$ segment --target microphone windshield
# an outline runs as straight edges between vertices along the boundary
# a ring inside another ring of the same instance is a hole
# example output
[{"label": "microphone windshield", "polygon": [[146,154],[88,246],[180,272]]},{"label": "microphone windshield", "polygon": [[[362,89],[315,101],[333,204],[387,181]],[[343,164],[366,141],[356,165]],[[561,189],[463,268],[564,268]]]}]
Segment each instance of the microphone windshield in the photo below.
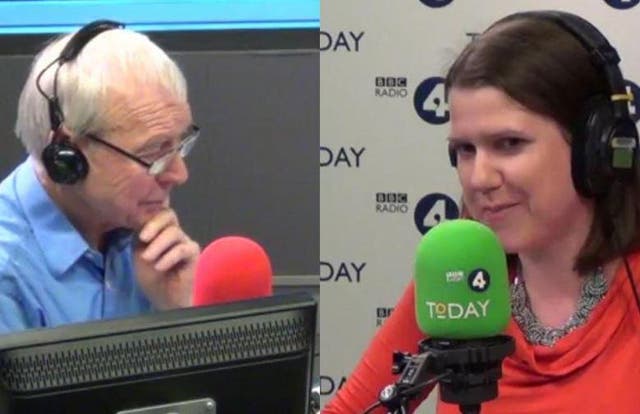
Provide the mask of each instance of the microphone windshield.
[{"label": "microphone windshield", "polygon": [[415,285],[416,320],[421,331],[429,337],[445,339],[471,339],[491,337],[502,333],[507,326],[510,316],[510,296],[505,253],[495,233],[486,226],[476,221],[461,219],[444,222],[434,227],[423,237],[418,246],[414,273]]},{"label": "microphone windshield", "polygon": [[194,306],[207,305],[264,297],[272,295],[272,281],[273,277],[270,261],[265,251],[259,244],[248,238],[237,236],[228,236],[216,240],[209,244],[202,252],[196,264],[193,300]]}]

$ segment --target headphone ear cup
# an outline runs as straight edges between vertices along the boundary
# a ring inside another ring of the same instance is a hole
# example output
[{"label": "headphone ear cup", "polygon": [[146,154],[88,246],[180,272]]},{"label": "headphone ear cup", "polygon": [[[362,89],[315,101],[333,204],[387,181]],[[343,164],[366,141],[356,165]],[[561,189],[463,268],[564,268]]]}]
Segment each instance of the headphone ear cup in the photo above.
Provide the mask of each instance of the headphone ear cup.
[{"label": "headphone ear cup", "polygon": [[45,147],[42,153],[42,161],[49,176],[54,182],[61,184],[74,184],[85,178],[88,173],[88,163],[83,153],[66,139],[62,141],[58,140],[54,140]]},{"label": "headphone ear cup", "polygon": [[604,195],[608,190],[613,178],[613,173],[610,163],[610,142],[615,126],[615,119],[611,105],[604,96],[599,96],[588,101],[583,112],[574,129],[571,144],[572,170],[572,177],[575,188],[583,197],[594,198]]}]

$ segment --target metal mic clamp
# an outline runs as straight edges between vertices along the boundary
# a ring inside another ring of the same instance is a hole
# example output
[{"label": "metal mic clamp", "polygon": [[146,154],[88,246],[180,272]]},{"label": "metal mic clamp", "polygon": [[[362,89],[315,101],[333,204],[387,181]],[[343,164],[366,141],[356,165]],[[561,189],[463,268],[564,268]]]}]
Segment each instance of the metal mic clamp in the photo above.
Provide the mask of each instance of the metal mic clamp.
[{"label": "metal mic clamp", "polygon": [[473,340],[463,340],[427,339],[420,342],[419,347],[421,353],[427,353],[430,357],[429,372],[432,376],[448,372],[447,376],[439,381],[441,400],[459,405],[462,413],[480,413],[480,403],[496,398],[498,394],[498,381],[502,376],[502,362],[505,357],[513,353],[515,349],[514,339],[508,336],[501,335],[488,338]]},{"label": "metal mic clamp", "polygon": [[383,388],[379,395],[379,400],[380,404],[387,408],[389,413],[406,413],[407,406],[410,400],[414,398],[429,384],[436,381],[430,373],[429,364],[431,363],[429,354],[425,353],[414,355],[408,353],[398,352],[394,352],[393,359],[392,373],[401,375],[394,384],[390,384]]},{"label": "metal mic clamp", "polygon": [[379,405],[385,406],[389,413],[406,413],[409,401],[416,397],[425,387],[438,381],[440,385],[440,396],[443,401],[459,405],[462,414],[478,414],[482,403],[498,397],[498,381],[502,376],[501,364],[504,358],[514,352],[516,346],[512,337],[500,335],[488,338],[469,340],[427,339],[419,343],[420,354],[414,355],[397,351],[393,355],[392,373],[401,375],[396,382],[385,387],[379,394]]}]

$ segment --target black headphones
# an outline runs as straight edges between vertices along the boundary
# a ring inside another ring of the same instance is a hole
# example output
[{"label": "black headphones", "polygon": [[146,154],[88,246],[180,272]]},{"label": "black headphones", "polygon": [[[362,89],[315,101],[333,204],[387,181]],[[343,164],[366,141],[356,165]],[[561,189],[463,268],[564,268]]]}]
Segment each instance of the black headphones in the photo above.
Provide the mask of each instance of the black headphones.
[{"label": "black headphones", "polygon": [[[36,80],[36,85],[39,91],[48,102],[48,106],[51,129],[53,135],[51,140],[42,152],[41,156],[43,164],[49,176],[54,182],[62,184],[74,184],[86,177],[89,170],[87,159],[77,146],[70,142],[70,138],[63,130],[62,124],[65,118],[59,103],[57,92],[57,83],[58,73],[62,65],[75,59],[87,43],[102,32],[118,28],[124,28],[123,24],[107,20],[98,20],[84,26],[75,34],[71,38],[58,57],[40,72]],[[58,62],[54,76],[52,96],[47,95],[40,86],[40,80],[43,74]]]},{"label": "black headphones", "polygon": [[[616,50],[596,27],[581,17],[570,13],[558,11],[534,11],[514,13],[493,24],[503,23],[507,21],[524,18],[540,19],[553,22],[575,37],[586,49],[594,66],[604,74],[608,85],[607,95],[594,96],[586,103],[583,115],[573,124],[571,145],[572,179],[577,192],[585,197],[592,198],[601,197],[607,193],[613,180],[625,181],[632,178],[638,161],[639,141],[637,128],[629,113],[628,104],[633,98],[626,90],[625,82],[618,64],[621,60]],[[457,167],[456,153],[451,148],[449,154],[451,165]]]}]

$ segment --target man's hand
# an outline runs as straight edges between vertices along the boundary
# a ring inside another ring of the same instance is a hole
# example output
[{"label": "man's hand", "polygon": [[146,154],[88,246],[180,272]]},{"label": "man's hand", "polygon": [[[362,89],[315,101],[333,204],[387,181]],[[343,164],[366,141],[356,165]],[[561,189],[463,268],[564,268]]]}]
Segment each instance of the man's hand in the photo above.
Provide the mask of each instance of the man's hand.
[{"label": "man's hand", "polygon": [[184,233],[180,226],[175,212],[171,209],[166,209],[159,213],[143,226],[138,236],[139,242],[134,249],[134,258],[138,282],[144,292],[155,308],[163,310],[191,306],[193,281],[196,261],[200,252],[200,247]]}]

